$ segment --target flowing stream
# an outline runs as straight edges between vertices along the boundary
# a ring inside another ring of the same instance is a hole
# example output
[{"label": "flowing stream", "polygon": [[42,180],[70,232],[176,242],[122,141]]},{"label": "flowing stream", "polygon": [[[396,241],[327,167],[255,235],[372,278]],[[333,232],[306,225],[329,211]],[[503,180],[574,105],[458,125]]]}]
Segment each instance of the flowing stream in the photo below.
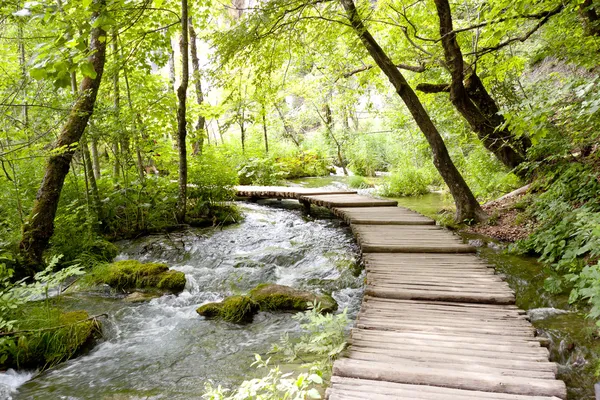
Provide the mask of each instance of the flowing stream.
[{"label": "flowing stream", "polygon": [[181,399],[199,398],[203,392],[205,382],[231,387],[258,374],[251,365],[255,353],[266,354],[283,333],[298,335],[300,330],[291,313],[259,313],[252,324],[239,325],[218,321],[208,321],[196,313],[196,308],[203,303],[222,300],[227,295],[245,293],[261,282],[276,283],[313,291],[331,292],[342,310],[347,307],[352,320],[360,307],[364,277],[357,268],[358,251],[350,232],[327,213],[316,219],[305,216],[296,202],[270,202],[278,207],[250,204],[240,204],[246,218],[241,224],[220,229],[192,229],[182,232],[150,236],[117,244],[122,252],[118,259],[134,259],[164,262],[187,275],[186,289],[179,295],[167,295],[145,303],[131,304],[111,294],[79,293],[65,296],[64,300],[68,308],[86,310],[91,314],[109,313],[110,318],[103,324],[104,338],[90,353],[60,365],[37,376],[26,372],[0,374],[0,386],[4,385],[4,393],[14,399]]}]

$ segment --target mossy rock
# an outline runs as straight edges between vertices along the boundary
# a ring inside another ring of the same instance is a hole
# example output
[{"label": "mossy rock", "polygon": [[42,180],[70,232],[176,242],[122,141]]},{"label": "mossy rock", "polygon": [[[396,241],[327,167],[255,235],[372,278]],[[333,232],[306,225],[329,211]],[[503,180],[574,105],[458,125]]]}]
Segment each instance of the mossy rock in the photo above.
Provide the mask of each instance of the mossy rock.
[{"label": "mossy rock", "polygon": [[124,301],[130,303],[140,303],[149,301],[155,298],[161,297],[160,296],[160,294],[155,292],[144,292],[136,291],[132,293],[125,297]]},{"label": "mossy rock", "polygon": [[199,307],[197,310],[198,314],[208,319],[214,318],[236,323],[243,323],[252,322],[254,315],[259,311],[304,311],[308,309],[310,303],[320,303],[322,312],[332,312],[338,309],[338,303],[330,296],[326,295],[316,295],[310,292],[298,290],[287,286],[272,284],[262,284],[251,290],[247,296],[232,296],[227,298],[221,302],[213,303],[208,303]]},{"label": "mossy rock", "polygon": [[321,311],[325,313],[329,313],[337,310],[338,306],[337,302],[330,295],[319,295],[306,291],[299,290],[286,286],[274,284],[261,284],[250,291],[249,295],[253,300],[259,304],[261,310],[266,311],[307,311],[309,303],[319,303]]},{"label": "mossy rock", "polygon": [[186,282],[185,274],[178,271],[170,270],[166,264],[158,263],[142,263],[136,260],[125,260],[97,267],[92,272],[92,279],[94,283],[105,283],[115,289],[126,291],[140,289],[157,290],[161,292],[179,293],[184,289]]},{"label": "mossy rock", "polygon": [[101,334],[99,321],[90,318],[89,314],[84,311],[63,312],[56,308],[48,308],[44,306],[26,306],[18,320],[16,330],[23,332],[14,336],[14,345],[3,347],[0,357],[5,359],[0,365],[2,369],[12,368],[19,369],[46,369],[77,356],[87,350]]},{"label": "mossy rock", "polygon": [[197,309],[197,313],[207,318],[216,318],[235,323],[247,323],[252,322],[254,316],[259,310],[259,305],[247,296],[231,296],[219,303],[209,303],[202,306]]}]

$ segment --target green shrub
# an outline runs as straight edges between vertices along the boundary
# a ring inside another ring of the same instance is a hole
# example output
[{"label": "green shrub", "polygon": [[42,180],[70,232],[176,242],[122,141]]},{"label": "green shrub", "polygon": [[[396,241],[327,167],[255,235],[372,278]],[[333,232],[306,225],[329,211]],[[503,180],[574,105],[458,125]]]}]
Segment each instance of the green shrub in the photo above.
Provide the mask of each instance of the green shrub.
[{"label": "green shrub", "polygon": [[391,175],[387,176],[380,190],[380,194],[384,196],[391,197],[414,196],[429,193],[427,174],[422,170],[406,164],[403,168],[399,168],[394,170]]},{"label": "green shrub", "polygon": [[348,186],[355,189],[366,189],[374,187],[374,185],[370,183],[369,182],[365,177],[356,175],[353,175],[348,177]]},{"label": "green shrub", "polygon": [[333,362],[346,347],[346,329],[349,323],[346,310],[339,314],[323,314],[313,303],[308,311],[296,314],[293,318],[300,322],[303,333],[302,337],[296,341],[292,341],[287,334],[282,335],[279,346],[273,346],[273,351],[284,355],[289,363],[299,359],[310,359],[315,361],[301,366],[306,372],[299,373],[295,378],[291,373],[284,374],[279,366],[271,367],[269,364],[270,360],[263,361],[257,353],[253,364],[268,371],[263,377],[245,381],[235,390],[224,389],[220,385],[216,388],[209,384],[205,384],[205,392],[201,398],[209,400],[237,400],[270,399],[304,400],[308,398],[315,399],[321,398],[318,388],[322,386],[326,378],[330,375]]},{"label": "green shrub", "polygon": [[243,161],[243,164],[239,166],[238,171],[239,183],[242,185],[264,185],[266,186],[279,184],[284,178],[286,174],[273,159],[266,157],[268,158],[249,158]]},{"label": "green shrub", "polygon": [[279,168],[283,173],[283,177],[287,179],[292,179],[306,177],[311,177],[326,176],[330,174],[329,162],[314,150],[310,150],[306,151],[301,151],[290,156],[277,157],[276,160]]}]

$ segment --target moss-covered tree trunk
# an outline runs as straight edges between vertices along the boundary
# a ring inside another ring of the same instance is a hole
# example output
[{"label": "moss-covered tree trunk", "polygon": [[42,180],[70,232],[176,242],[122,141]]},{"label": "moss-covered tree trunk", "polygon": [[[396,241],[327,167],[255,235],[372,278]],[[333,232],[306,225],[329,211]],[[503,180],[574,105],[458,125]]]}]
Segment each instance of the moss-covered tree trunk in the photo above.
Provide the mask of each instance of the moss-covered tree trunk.
[{"label": "moss-covered tree trunk", "polygon": [[354,4],[353,0],[340,0],[343,6],[354,30],[369,53],[379,67],[386,75],[407,107],[431,147],[433,155],[433,163],[448,186],[456,204],[456,221],[471,220],[480,220],[484,218],[485,214],[458,170],[452,161],[442,138],[416,94],[398,69],[369,32],[363,23]]},{"label": "moss-covered tree trunk", "polygon": [[186,117],[186,109],[187,91],[189,79],[188,50],[189,52],[188,33],[188,5],[187,0],[181,0],[181,30],[180,47],[182,70],[181,82],[177,90],[178,104],[177,119],[178,123],[177,136],[177,144],[179,155],[179,190],[176,214],[179,223],[185,223],[187,196],[187,157],[186,138],[187,134]]},{"label": "moss-covered tree trunk", "polygon": [[434,0],[440,22],[440,34],[445,56],[445,63],[451,74],[450,97],[452,103],[469,124],[471,128],[478,136],[486,148],[492,152],[503,164],[512,169],[525,161],[525,154],[531,143],[527,137],[517,138],[507,129],[503,127],[505,123],[504,117],[500,115],[498,105],[488,92],[474,70],[470,70],[465,80],[465,65],[462,52],[458,44],[454,30],[450,6],[447,0]]},{"label": "moss-covered tree trunk", "polygon": [[[93,78],[87,76],[82,79],[80,90],[80,95],[74,104],[57,140],[54,145],[52,153],[47,162],[44,176],[28,221],[24,224],[20,248],[25,263],[24,268],[19,275],[26,276],[31,276],[42,266],[42,256],[54,231],[54,221],[61,192],[75,151],[93,111],[104,68],[106,51],[106,32],[99,26],[92,29],[90,41],[90,55],[88,59],[93,66],[97,76]],[[96,21],[106,6],[105,0],[93,0],[92,7],[96,10],[92,15],[92,22]]]}]

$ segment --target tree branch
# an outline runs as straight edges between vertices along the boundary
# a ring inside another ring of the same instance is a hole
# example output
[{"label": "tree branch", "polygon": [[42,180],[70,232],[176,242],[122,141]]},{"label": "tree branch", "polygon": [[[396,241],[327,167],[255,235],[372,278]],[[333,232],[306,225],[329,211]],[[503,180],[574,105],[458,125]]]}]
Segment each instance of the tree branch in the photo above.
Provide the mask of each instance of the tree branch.
[{"label": "tree branch", "polygon": [[[412,72],[421,73],[425,71],[425,66],[423,65],[413,66],[415,65],[399,64],[394,65],[399,69],[407,70]],[[374,65],[367,65],[347,72],[342,75],[344,78],[348,78],[354,75],[374,68]]]},{"label": "tree branch", "polygon": [[528,32],[524,35],[519,37],[511,38],[504,41],[495,46],[488,47],[480,49],[480,50],[468,53],[465,55],[475,55],[476,57],[480,57],[486,54],[500,49],[510,44],[519,41],[524,42],[530,37],[545,24],[549,21],[550,17],[559,13],[564,9],[564,5],[561,4],[552,10],[547,12],[545,16]]},{"label": "tree branch", "polygon": [[425,93],[435,93],[450,92],[450,84],[446,83],[439,84],[429,83],[421,83],[416,86],[416,90]]}]

